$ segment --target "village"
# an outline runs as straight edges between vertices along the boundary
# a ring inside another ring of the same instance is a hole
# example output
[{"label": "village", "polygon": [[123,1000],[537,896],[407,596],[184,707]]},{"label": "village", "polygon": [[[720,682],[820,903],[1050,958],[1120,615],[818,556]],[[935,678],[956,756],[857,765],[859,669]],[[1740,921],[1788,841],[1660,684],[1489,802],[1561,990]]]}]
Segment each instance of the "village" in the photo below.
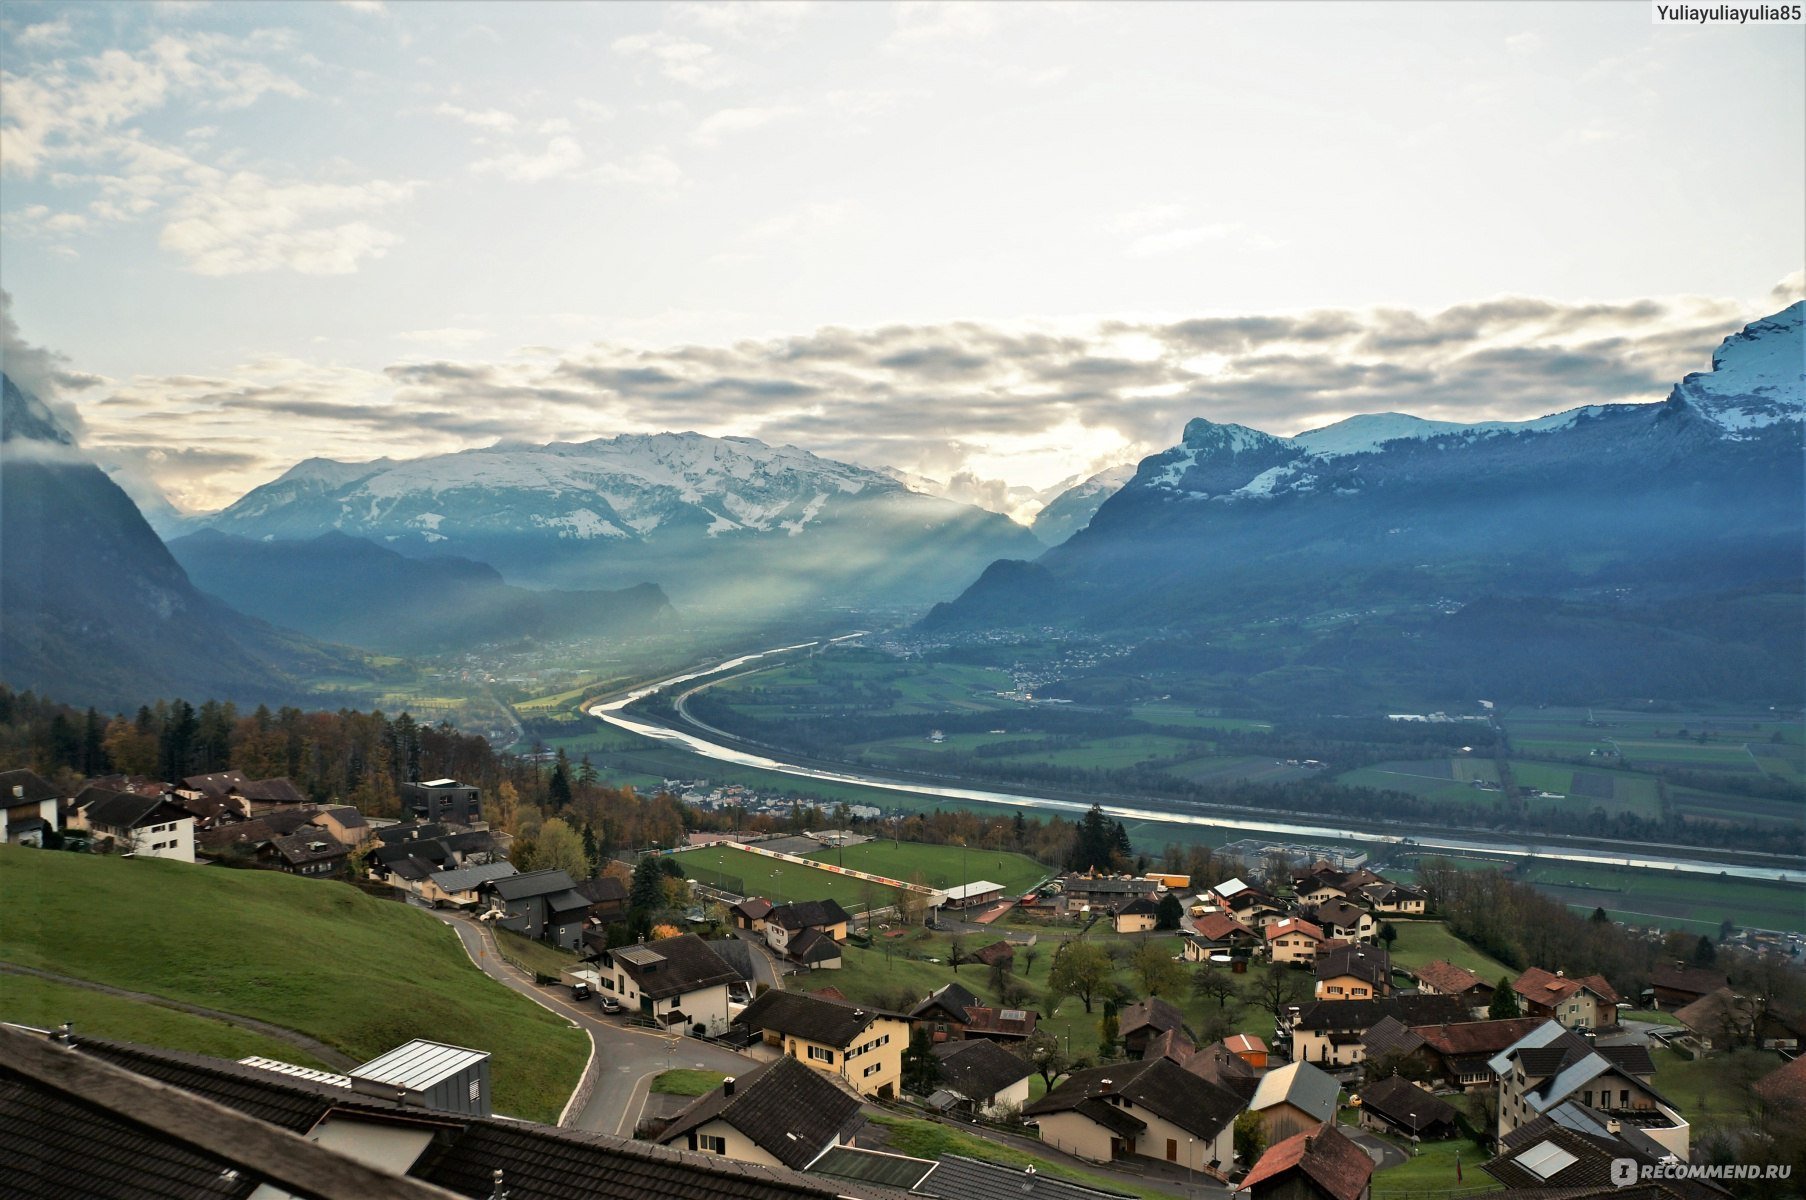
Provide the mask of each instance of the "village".
[{"label": "village", "polygon": [[[1706,955],[1660,964],[1637,994],[1624,995],[1604,978],[1537,966],[1495,975],[1471,969],[1477,953],[1447,934],[1427,892],[1328,848],[1239,846],[1265,860],[1220,857],[1209,882],[1179,871],[1047,870],[1024,889],[1033,861],[964,848],[893,843],[854,828],[783,834],[694,833],[680,848],[614,857],[586,878],[562,867],[515,867],[507,834],[489,828],[480,790],[447,778],[403,786],[404,819],[365,817],[351,806],[310,804],[288,781],[221,772],[172,782],[98,778],[68,797],[30,771],[5,771],[4,841],[346,881],[449,920],[468,945],[496,949],[483,968],[557,1011],[579,1011],[597,1047],[583,1087],[631,1037],[663,1037],[668,1062],[706,1046],[707,1068],[663,1071],[619,1122],[644,1142],[726,1160],[927,1195],[981,1195],[1020,1171],[973,1156],[974,1138],[1038,1163],[1034,1195],[1222,1195],[1360,1200],[1385,1195],[1589,1195],[1628,1160],[1654,1196],[1693,1199],[1742,1193],[1713,1179],[1677,1178],[1675,1168],[1701,1161],[1697,1106],[1666,1084],[1673,1073],[1695,1085],[1702,1065],[1737,1062],[1757,1121],[1783,1129],[1806,1113],[1805,1017],[1781,994],[1754,994]],[[486,1050],[415,1041],[455,1073],[487,1068]],[[959,883],[886,875],[876,865],[922,861],[959,865]],[[258,1067],[289,1078],[303,1069],[271,1061]],[[782,890],[774,897],[745,882],[764,878]],[[981,877],[988,860],[1011,884]]]}]

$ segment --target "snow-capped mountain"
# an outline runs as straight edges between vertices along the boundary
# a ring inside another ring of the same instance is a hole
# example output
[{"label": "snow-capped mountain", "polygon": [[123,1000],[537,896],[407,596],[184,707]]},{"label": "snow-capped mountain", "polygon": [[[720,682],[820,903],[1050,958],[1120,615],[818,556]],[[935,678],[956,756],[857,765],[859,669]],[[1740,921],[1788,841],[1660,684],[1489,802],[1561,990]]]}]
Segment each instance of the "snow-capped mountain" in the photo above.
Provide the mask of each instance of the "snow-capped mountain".
[{"label": "snow-capped mountain", "polygon": [[[1448,613],[1500,597],[1587,605],[1654,606],[1777,586],[1797,589],[1806,568],[1806,481],[1802,477],[1802,442],[1806,427],[1806,305],[1797,304],[1724,340],[1709,372],[1688,375],[1663,402],[1577,407],[1529,421],[1455,424],[1390,413],[1363,415],[1291,437],[1202,420],[1189,422],[1179,445],[1143,460],[1132,479],[1102,504],[1088,525],[1032,563],[995,563],[967,593],[931,614],[929,626],[1073,623],[1130,631],[1302,620],[1317,615]],[[1776,604],[1746,632],[1765,648],[1745,658],[1689,659],[1685,670],[1730,678],[1729,662],[1753,664],[1744,675],[1767,680],[1799,637],[1797,593],[1791,608]],[[1722,651],[1724,600],[1709,620],[1695,620],[1691,655]],[[1639,646],[1643,667],[1664,660]]]},{"label": "snow-capped mountain", "polygon": [[1037,538],[1049,546],[1060,544],[1088,523],[1101,505],[1136,474],[1136,464],[1126,463],[1110,467],[1087,477],[1069,479],[1044,493],[1047,501],[1035,516],[1032,528]]},{"label": "snow-capped mountain", "polygon": [[[331,530],[361,536],[407,555],[456,554],[493,564],[517,582],[573,587],[623,586],[649,580],[666,585],[678,604],[704,604],[768,587],[785,596],[835,594],[862,600],[932,596],[926,589],[973,577],[989,555],[1026,545],[1028,536],[999,516],[913,492],[881,472],[742,437],[715,438],[693,433],[663,433],[534,446],[510,444],[412,460],[358,463],[310,459],[227,507],[208,522],[222,532],[250,538],[310,538]],[[924,542],[939,537],[946,552],[931,554]]]}]

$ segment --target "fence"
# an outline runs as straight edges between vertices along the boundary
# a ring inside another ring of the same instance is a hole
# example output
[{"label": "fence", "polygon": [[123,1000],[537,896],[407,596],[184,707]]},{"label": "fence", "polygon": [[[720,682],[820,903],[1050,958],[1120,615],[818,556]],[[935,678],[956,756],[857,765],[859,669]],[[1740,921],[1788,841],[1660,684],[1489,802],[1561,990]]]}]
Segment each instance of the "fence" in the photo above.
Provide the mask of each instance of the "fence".
[{"label": "fence", "polygon": [[744,897],[748,895],[745,882],[742,877],[685,862],[683,862],[686,876],[719,891],[729,893],[737,897]]}]

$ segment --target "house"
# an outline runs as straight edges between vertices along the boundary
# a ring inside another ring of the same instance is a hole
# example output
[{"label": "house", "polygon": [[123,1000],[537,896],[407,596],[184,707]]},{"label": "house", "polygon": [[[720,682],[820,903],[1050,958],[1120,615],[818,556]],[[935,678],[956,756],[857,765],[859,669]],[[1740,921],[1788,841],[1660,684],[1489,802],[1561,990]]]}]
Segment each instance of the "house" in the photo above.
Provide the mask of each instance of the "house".
[{"label": "house", "polygon": [[195,862],[193,816],[161,796],[147,796],[101,789],[90,785],[77,795],[70,826],[88,830],[96,841],[109,843],[115,852],[191,863]]},{"label": "house", "polygon": [[1402,1072],[1430,1072],[1434,1070],[1434,1059],[1427,1049],[1423,1037],[1393,1016],[1388,1016],[1361,1034],[1366,1079]]},{"label": "house", "polygon": [[909,1022],[902,1014],[771,988],[754,999],[732,1022],[758,1037],[746,1052],[755,1057],[790,1056],[809,1066],[838,1076],[861,1094],[893,1100],[901,1090],[901,1057],[909,1038]]},{"label": "house", "polygon": [[374,830],[356,808],[348,806],[329,806],[319,809],[309,822],[323,829],[354,853],[360,852],[375,841]]},{"label": "house", "polygon": [[575,890],[590,902],[588,913],[590,919],[606,924],[621,921],[627,916],[629,892],[628,884],[614,875],[599,875],[577,883]]},{"label": "house", "polygon": [[1230,1051],[1222,1041],[1197,1049],[1181,1030],[1167,1030],[1149,1040],[1142,1054],[1143,1059],[1159,1057],[1166,1058],[1191,1073],[1233,1093],[1246,1102],[1251,1099],[1258,1084],[1255,1070],[1241,1057]]},{"label": "house", "polygon": [[502,861],[433,872],[420,882],[417,889],[411,889],[415,897],[430,906],[450,905],[460,907],[472,907],[480,902],[482,885],[518,874],[517,870],[511,863]]},{"label": "house", "polygon": [[1498,1138],[1571,1100],[1637,1129],[1684,1160],[1689,1154],[1690,1130],[1688,1123],[1650,1083],[1655,1068],[1646,1047],[1637,1045],[1596,1047],[1552,1020],[1547,1020],[1490,1061],[1500,1081],[1497,1129]]},{"label": "house", "polygon": [[1476,1018],[1483,1017],[1489,1009],[1495,988],[1475,973],[1445,960],[1437,960],[1415,969],[1411,972],[1422,994],[1447,995],[1459,998]]},{"label": "house", "polygon": [[762,897],[749,897],[729,907],[727,911],[730,919],[735,928],[763,934],[765,927],[765,920],[774,907],[770,901]]},{"label": "house", "polygon": [[1798,1050],[1806,1022],[1787,1010],[1773,1006],[1762,998],[1737,994],[1726,985],[1678,1009],[1674,1016],[1693,1033],[1707,1052],[1751,1045],[1763,1049],[1793,1051]]},{"label": "house", "polygon": [[934,1042],[973,1038],[1019,1043],[1030,1035],[1038,1024],[1039,1012],[1031,1009],[994,1008],[981,1003],[974,994],[957,983],[950,983],[938,989],[916,1005],[907,1016],[912,1023],[928,1025]]},{"label": "house", "polygon": [[676,1114],[656,1137],[657,1143],[757,1164],[803,1170],[831,1148],[854,1145],[856,1131],[864,1124],[859,1098],[822,1072],[813,1071],[790,1057],[781,1057],[724,1081]]},{"label": "house", "polygon": [[1654,968],[1650,989],[1645,994],[1652,1008],[1674,1010],[1695,1002],[1710,993],[1729,986],[1729,981],[1724,972],[1708,967],[1696,966],[1680,962],[1661,964]]},{"label": "house", "polygon": [[417,820],[454,823],[467,826],[476,824],[482,820],[479,788],[446,778],[416,783],[403,783],[400,788],[402,804]]},{"label": "house", "polygon": [[[196,834],[198,847],[210,855],[219,856],[238,854],[255,855],[275,839],[309,829],[313,812],[300,807],[270,811],[255,818],[223,820]],[[198,803],[192,797],[180,802],[192,814]]]},{"label": "house", "polygon": [[256,854],[257,860],[264,865],[286,873],[311,877],[331,877],[344,874],[350,851],[349,847],[331,835],[310,825],[303,831],[275,838],[260,847]]},{"label": "house", "polygon": [[596,966],[604,994],[612,994],[627,1011],[638,1011],[661,1027],[706,1036],[721,1036],[729,1027],[729,987],[743,982],[738,971],[713,951],[704,940],[692,933],[675,937],[602,951]]},{"label": "house", "polygon": [[176,791],[187,799],[209,798],[222,801],[233,809],[238,817],[248,819],[309,804],[309,798],[286,777],[252,781],[242,771],[232,770],[185,777]]},{"label": "house", "polygon": [[1437,1140],[1451,1136],[1456,1132],[1457,1113],[1453,1107],[1424,1087],[1398,1075],[1392,1075],[1363,1087],[1357,1097],[1360,1107],[1360,1125],[1364,1128],[1418,1140]]},{"label": "house", "polygon": [[1135,1157],[1151,1158],[1197,1171],[1221,1172],[1233,1161],[1233,1120],[1243,1107],[1242,1098],[1160,1057],[1079,1070],[1022,1111],[1038,1127],[1042,1141],[1065,1153],[1096,1162]]},{"label": "house", "polygon": [[1249,1034],[1235,1034],[1225,1039],[1222,1044],[1230,1051],[1256,1070],[1265,1070],[1268,1060],[1268,1047],[1261,1039]]},{"label": "house", "polygon": [[1150,932],[1155,928],[1158,918],[1158,904],[1148,896],[1140,896],[1127,901],[1114,910],[1112,917],[1115,932],[1122,934],[1143,933]]},{"label": "house", "polygon": [[1384,949],[1349,944],[1326,950],[1315,963],[1316,982],[1315,993],[1317,999],[1363,1000],[1384,997],[1391,994],[1391,965],[1389,953]]},{"label": "house", "polygon": [[1269,1147],[1246,1176],[1234,1196],[1246,1196],[1253,1200],[1368,1200],[1375,1165],[1369,1154],[1330,1123],[1315,1130],[1302,1132]]},{"label": "house", "polygon": [[1798,1056],[1785,1064],[1765,1074],[1752,1085],[1752,1091],[1770,1112],[1785,1116],[1793,1113],[1806,1122],[1806,1056]]},{"label": "house", "polygon": [[29,769],[0,771],[0,836],[0,842],[42,847],[46,834],[59,831],[61,795],[57,789]]},{"label": "house", "polygon": [[1118,905],[1139,896],[1151,897],[1158,894],[1159,885],[1155,880],[1123,876],[1095,876],[1079,873],[1067,873],[1058,879],[1068,912],[1089,908],[1113,910]]},{"label": "house", "polygon": [[1261,1078],[1249,1104],[1249,1109],[1260,1115],[1267,1144],[1275,1144],[1298,1133],[1313,1130],[1327,1122],[1333,1122],[1339,1105],[1341,1085],[1335,1078],[1308,1062],[1295,1062],[1268,1072]]},{"label": "house", "polygon": [[1191,962],[1206,961],[1213,955],[1223,953],[1246,953],[1261,944],[1262,938],[1255,930],[1224,912],[1207,912],[1190,922],[1183,948],[1184,957]]},{"label": "house", "polygon": [[765,915],[763,931],[768,945],[775,953],[792,958],[790,942],[804,931],[811,930],[837,943],[845,941],[850,918],[838,901],[830,899],[792,903],[774,907]]},{"label": "house", "polygon": [[[1348,891],[1341,885],[1326,878],[1313,876],[1294,881],[1294,901],[1301,906],[1312,907],[1334,900],[1347,899]],[[1339,872],[1335,877],[1340,879]]]},{"label": "house", "polygon": [[1036,1072],[1024,1058],[1004,1049],[996,1042],[984,1039],[941,1042],[931,1048],[939,1066],[939,1088],[951,1094],[977,1115],[995,1118],[1007,1112],[1019,1112],[1029,1099],[1029,1082]]},{"label": "house", "polygon": [[1239,896],[1266,896],[1260,889],[1238,877],[1234,877],[1210,887],[1205,894],[1210,901],[1221,907],[1230,907],[1233,899]]},{"label": "house", "polygon": [[1595,975],[1577,979],[1533,967],[1526,970],[1511,986],[1520,998],[1525,1015],[1554,1019],[1569,1029],[1601,1029],[1616,1026],[1619,996],[1601,976]]},{"label": "house", "polygon": [[1446,1023],[1413,1027],[1411,1032],[1422,1039],[1424,1048],[1442,1082],[1448,1086],[1465,1090],[1491,1086],[1498,1080],[1490,1065],[1491,1059],[1543,1023],[1540,1018],[1512,1018],[1499,1020]]},{"label": "house", "polygon": [[567,949],[576,949],[580,946],[582,929],[589,905],[588,899],[577,892],[569,875],[561,869],[545,869],[498,878],[479,884],[481,894],[492,899],[497,925],[537,940],[545,940]]},{"label": "house", "polygon": [[1015,954],[1015,946],[1007,940],[999,940],[971,952],[972,959],[988,968],[996,968],[1001,964],[1003,970],[1008,971],[1013,969]]},{"label": "house", "polygon": [[1377,931],[1377,922],[1372,913],[1343,899],[1332,899],[1321,904],[1302,908],[1301,915],[1319,927],[1326,936],[1353,942],[1371,942]]},{"label": "house", "polygon": [[1308,1003],[1281,1018],[1276,1036],[1290,1038],[1292,1061],[1310,1061],[1326,1068],[1357,1066],[1365,1060],[1364,1034],[1389,1016],[1408,1026],[1461,1020],[1466,1014],[1459,1001],[1446,996],[1394,996],[1368,1000],[1327,1000]]},{"label": "house", "polygon": [[1289,918],[1268,925],[1264,931],[1269,956],[1274,963],[1310,963],[1315,961],[1324,940],[1324,933],[1318,926],[1298,918]]},{"label": "house", "polygon": [[1382,914],[1422,915],[1426,909],[1426,897],[1422,892],[1382,879],[1359,888],[1357,894],[1374,912]]},{"label": "house", "polygon": [[838,969],[842,966],[843,958],[841,943],[819,929],[806,927],[790,937],[786,951],[786,958],[803,965],[809,970]]},{"label": "house", "polygon": [[232,799],[217,795],[199,794],[179,789],[168,794],[171,801],[195,818],[197,842],[201,842],[201,835],[219,828],[246,821],[243,811]]},{"label": "house", "polygon": [[[1645,1135],[1638,1127],[1606,1116],[1581,1104],[1564,1104],[1514,1130],[1500,1141],[1498,1154],[1481,1167],[1509,1190],[1504,1195],[1594,1197],[1632,1194],[1652,1200],[1721,1200],[1731,1194],[1714,1183],[1701,1180],[1645,1178],[1644,1171],[1672,1159],[1667,1147]],[[1624,1187],[1616,1174],[1627,1164],[1642,1183],[1634,1190]]]},{"label": "house", "polygon": [[489,1196],[499,1189],[525,1200],[593,1193],[597,1181],[621,1200],[814,1200],[896,1197],[894,1190],[666,1148],[613,1135],[583,1132],[442,1107],[428,1094],[361,1091],[350,1077],[260,1059],[245,1063],[121,1043],[38,1034],[0,1025],[0,1051],[8,1078],[0,1093],[0,1153],[15,1191],[27,1198],[155,1196],[176,1200],[243,1200],[291,1191],[339,1198],[383,1196],[390,1200],[444,1200],[448,1196]]},{"label": "house", "polygon": [[946,907],[958,909],[976,907],[992,903],[1002,898],[1004,891],[1003,885],[987,880],[981,880],[945,889]]},{"label": "house", "polygon": [[1158,997],[1151,997],[1127,1005],[1119,1011],[1119,1037],[1126,1053],[1139,1057],[1144,1052],[1149,1039],[1165,1031],[1184,1031],[1184,1016],[1174,1004]]}]

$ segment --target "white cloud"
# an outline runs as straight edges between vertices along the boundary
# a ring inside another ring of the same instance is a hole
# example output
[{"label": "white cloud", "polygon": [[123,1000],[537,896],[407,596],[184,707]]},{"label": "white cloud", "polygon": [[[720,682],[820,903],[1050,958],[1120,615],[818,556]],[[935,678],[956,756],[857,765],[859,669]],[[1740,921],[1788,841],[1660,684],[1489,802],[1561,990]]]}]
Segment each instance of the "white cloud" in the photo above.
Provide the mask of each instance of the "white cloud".
[{"label": "white cloud", "polygon": [[601,165],[595,172],[597,178],[607,182],[666,189],[673,188],[685,182],[686,176],[682,168],[661,150],[651,150]]},{"label": "white cloud", "polygon": [[288,268],[302,274],[345,274],[354,272],[363,259],[381,256],[399,238],[357,216],[396,205],[411,196],[416,184],[376,181],[356,184],[276,183],[247,170],[228,176],[208,168],[205,181],[178,202],[160,236],[160,244],[185,258],[188,269],[202,275],[232,275]]},{"label": "white cloud", "polygon": [[551,137],[544,150],[537,153],[512,151],[474,162],[469,167],[473,173],[498,175],[504,178],[520,182],[536,182],[570,175],[579,169],[586,160],[586,153],[576,139],[567,135]]},{"label": "white cloud", "polygon": [[517,118],[510,113],[497,109],[472,110],[448,103],[441,103],[433,109],[434,114],[459,121],[474,128],[495,132],[505,133],[514,129],[518,123]]},{"label": "white cloud", "polygon": [[713,0],[708,3],[679,3],[672,11],[681,19],[712,34],[759,41],[782,39],[794,33],[798,25],[819,6],[811,0]]},{"label": "white cloud", "polygon": [[591,120],[598,121],[611,121],[618,115],[616,109],[609,105],[586,98],[579,98],[573,103],[579,114]]},{"label": "white cloud", "polygon": [[626,57],[649,59],[668,79],[694,87],[708,89],[719,87],[731,82],[731,74],[721,56],[709,45],[661,30],[617,38],[612,44],[613,51]]},{"label": "white cloud", "polygon": [[714,146],[724,137],[757,129],[776,121],[800,114],[801,109],[781,105],[764,107],[742,107],[719,110],[703,120],[692,134],[692,140],[701,145]]},{"label": "white cloud", "polygon": [[1135,239],[1125,252],[1132,258],[1151,258],[1195,248],[1204,244],[1229,238],[1236,234],[1240,227],[1231,223],[1217,223],[1176,228],[1144,235]]},{"label": "white cloud", "polygon": [[70,41],[73,31],[69,16],[63,15],[51,20],[26,26],[13,37],[15,45],[21,48],[62,45]]},{"label": "white cloud", "polygon": [[394,335],[397,340],[418,344],[457,347],[469,345],[486,340],[491,335],[487,330],[457,327],[448,327],[436,329],[420,330],[398,333]]},{"label": "white cloud", "polygon": [[895,29],[890,38],[890,45],[901,47],[951,41],[972,41],[985,39],[998,28],[999,18],[997,5],[979,2],[949,2],[945,0],[906,0],[895,8]]},{"label": "white cloud", "polygon": [[388,16],[388,9],[383,0],[338,0],[339,4],[346,8],[364,15],[381,16]]}]

